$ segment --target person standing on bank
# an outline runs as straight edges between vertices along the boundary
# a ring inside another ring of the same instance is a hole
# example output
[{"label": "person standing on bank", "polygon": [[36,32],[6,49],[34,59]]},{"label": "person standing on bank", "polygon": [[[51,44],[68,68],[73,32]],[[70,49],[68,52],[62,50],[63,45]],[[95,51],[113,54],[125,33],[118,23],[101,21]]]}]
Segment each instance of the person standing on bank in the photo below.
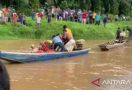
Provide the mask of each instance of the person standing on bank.
[{"label": "person standing on bank", "polygon": [[96,15],[95,20],[97,22],[94,24],[99,26],[100,25],[101,17],[100,15]]},{"label": "person standing on bank", "polygon": [[103,22],[104,24],[104,26],[105,28],[108,21],[108,17],[106,16],[104,16]]},{"label": "person standing on bank", "polygon": [[39,11],[36,16],[37,22],[37,27],[39,28],[40,27],[43,15],[41,11]]}]

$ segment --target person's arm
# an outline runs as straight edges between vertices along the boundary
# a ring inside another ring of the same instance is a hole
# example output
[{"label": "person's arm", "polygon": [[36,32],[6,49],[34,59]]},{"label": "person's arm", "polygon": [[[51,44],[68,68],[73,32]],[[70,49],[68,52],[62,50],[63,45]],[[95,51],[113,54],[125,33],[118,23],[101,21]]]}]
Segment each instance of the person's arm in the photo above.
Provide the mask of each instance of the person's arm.
[{"label": "person's arm", "polygon": [[66,36],[66,32],[64,32],[63,37],[64,39],[68,38]]}]

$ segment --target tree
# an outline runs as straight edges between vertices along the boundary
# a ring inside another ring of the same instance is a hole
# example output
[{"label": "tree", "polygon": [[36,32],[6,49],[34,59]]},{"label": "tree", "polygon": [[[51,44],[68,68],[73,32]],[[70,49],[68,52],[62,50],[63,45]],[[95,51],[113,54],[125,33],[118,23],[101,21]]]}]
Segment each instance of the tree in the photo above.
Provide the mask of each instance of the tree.
[{"label": "tree", "polygon": [[48,1],[46,0],[39,0],[39,1],[41,5],[46,5],[44,4]]},{"label": "tree", "polygon": [[109,1],[111,0],[103,0],[104,9],[104,13],[107,13],[105,14],[109,13],[110,9],[110,6]]},{"label": "tree", "polygon": [[79,0],[78,3],[78,7],[79,5],[81,9],[86,9],[84,10],[91,9],[91,0]]},{"label": "tree", "polygon": [[121,14],[125,15],[129,15],[128,14],[130,10],[130,3],[127,2],[127,0],[121,0],[119,4],[119,15],[123,15]]},{"label": "tree", "polygon": [[118,12],[119,4],[117,0],[109,0],[110,7],[110,11],[109,12],[113,14],[118,14]]},{"label": "tree", "polygon": [[101,10],[101,0],[91,0],[91,10],[93,11],[100,12]]},{"label": "tree", "polygon": [[[46,3],[48,3],[48,7],[51,7],[53,5],[57,7],[58,6],[64,9],[69,9],[67,8],[75,9],[79,9],[86,10],[91,9],[91,10],[96,12],[99,13],[97,12],[104,14],[104,13],[106,14],[110,13],[113,14],[117,14],[121,15],[122,14],[126,15],[130,14],[130,13],[132,10],[132,0],[0,0],[0,7],[3,6],[9,7],[7,6],[13,6],[16,10],[21,11],[27,11],[28,13],[27,9],[30,11],[31,11],[32,8],[36,10],[38,10],[40,8],[40,4],[42,6],[46,6],[45,2]],[[26,7],[24,8],[22,7]],[[25,8],[26,8],[27,8],[26,10]]]}]

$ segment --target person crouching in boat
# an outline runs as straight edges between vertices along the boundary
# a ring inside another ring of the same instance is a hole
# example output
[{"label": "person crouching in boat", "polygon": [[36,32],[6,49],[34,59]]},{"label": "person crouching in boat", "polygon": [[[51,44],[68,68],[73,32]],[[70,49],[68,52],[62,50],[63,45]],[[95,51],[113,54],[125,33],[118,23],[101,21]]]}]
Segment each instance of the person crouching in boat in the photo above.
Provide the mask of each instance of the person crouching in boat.
[{"label": "person crouching in boat", "polygon": [[62,37],[65,44],[65,46],[64,46],[67,51],[69,52],[73,51],[74,47],[75,49],[76,43],[73,37],[72,31],[68,28],[67,27],[65,24],[63,27],[63,37]]},{"label": "person crouching in boat", "polygon": [[52,44],[55,51],[60,52],[58,51],[64,52],[65,51],[64,44],[60,36],[59,35],[58,33],[57,35],[53,35],[52,38]]}]

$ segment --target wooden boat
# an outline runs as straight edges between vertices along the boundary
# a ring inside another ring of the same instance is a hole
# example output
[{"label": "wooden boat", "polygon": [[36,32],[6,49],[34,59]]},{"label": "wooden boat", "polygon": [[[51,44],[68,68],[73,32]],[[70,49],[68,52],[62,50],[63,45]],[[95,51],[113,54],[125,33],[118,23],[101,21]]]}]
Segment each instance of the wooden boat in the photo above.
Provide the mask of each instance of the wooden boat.
[{"label": "wooden boat", "polygon": [[99,46],[102,52],[103,51],[108,51],[113,48],[119,47],[125,44],[127,42],[123,42],[121,43],[115,43],[107,44],[103,44],[99,45]]},{"label": "wooden boat", "polygon": [[2,52],[1,50],[0,55],[0,59],[2,59],[9,62],[14,63],[22,63],[35,62],[46,61],[59,59],[68,58],[72,57],[79,56],[83,55],[88,54],[89,50],[90,49],[85,49],[83,50],[78,50],[71,52],[63,52],[49,53],[27,53],[13,52]]}]

